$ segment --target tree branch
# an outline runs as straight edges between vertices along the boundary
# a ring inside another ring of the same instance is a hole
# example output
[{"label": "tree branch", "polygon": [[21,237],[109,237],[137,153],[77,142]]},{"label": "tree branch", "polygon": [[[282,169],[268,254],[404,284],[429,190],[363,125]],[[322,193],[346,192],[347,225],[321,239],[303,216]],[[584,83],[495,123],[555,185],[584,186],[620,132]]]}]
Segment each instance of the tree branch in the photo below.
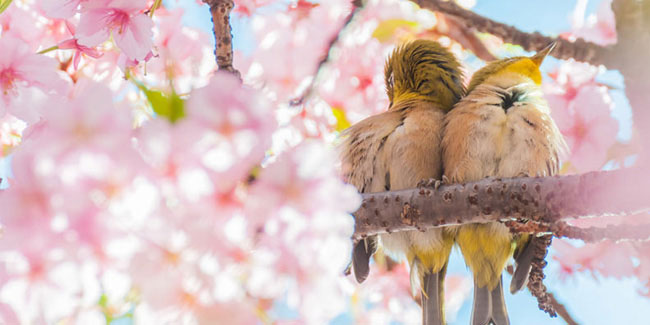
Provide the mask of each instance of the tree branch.
[{"label": "tree branch", "polygon": [[594,227],[582,228],[569,225],[564,222],[559,222],[551,225],[550,230],[556,237],[561,238],[579,239],[585,242],[598,242],[604,240],[620,241],[621,240],[636,240],[641,241],[650,239],[650,224],[634,225],[635,224],[612,225],[604,227]]},{"label": "tree branch", "polygon": [[611,5],[616,18],[617,40],[616,48],[617,50],[613,59],[619,62],[619,69],[625,80],[625,92],[633,110],[635,127],[638,132],[641,145],[640,160],[642,164],[650,164],[650,91],[650,67],[647,58],[650,53],[650,2],[646,1],[624,0],[615,0]]},{"label": "tree branch", "polygon": [[409,230],[424,230],[434,227],[501,220],[505,221],[520,218],[551,224],[557,221],[585,216],[600,216],[610,214],[625,214],[650,210],[650,196],[647,188],[650,183],[650,174],[647,169],[639,167],[612,171],[593,172],[577,175],[545,177],[527,177],[504,179],[489,178],[472,183],[444,185],[437,189],[425,187],[405,190],[363,194],[364,199],[360,209],[355,212],[356,223],[353,239],[358,240],[375,234]]},{"label": "tree branch", "polygon": [[220,70],[227,71],[238,77],[241,81],[241,74],[234,68],[233,63],[232,32],[230,22],[230,13],[234,5],[233,0],[203,0],[203,2],[209,5],[213,24],[213,31],[215,39],[215,55],[219,71]]},{"label": "tree branch", "polygon": [[522,46],[527,51],[538,51],[544,48],[553,41],[558,41],[555,49],[550,55],[560,59],[567,59],[572,58],[578,61],[586,62],[595,65],[604,64],[609,67],[614,63],[610,60],[612,49],[600,46],[596,44],[579,38],[574,42],[559,38],[552,38],[541,34],[537,32],[533,33],[529,33],[523,32],[512,26],[497,22],[460,7],[453,1],[431,0],[410,0],[423,8],[442,13],[449,16],[454,17],[468,28],[472,28],[479,32],[488,33],[499,37],[505,42]]}]

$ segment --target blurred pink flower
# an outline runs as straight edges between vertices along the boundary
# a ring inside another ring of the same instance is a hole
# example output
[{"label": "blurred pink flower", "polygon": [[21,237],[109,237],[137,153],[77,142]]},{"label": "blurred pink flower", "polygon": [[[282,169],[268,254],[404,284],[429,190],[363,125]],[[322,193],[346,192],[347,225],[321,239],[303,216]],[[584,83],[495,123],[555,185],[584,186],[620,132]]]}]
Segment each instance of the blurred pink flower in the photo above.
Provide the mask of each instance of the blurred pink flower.
[{"label": "blurred pink flower", "polygon": [[359,198],[356,190],[350,185],[344,184],[337,174],[334,168],[336,159],[332,152],[326,149],[316,140],[309,140],[279,155],[276,161],[270,164],[262,171],[256,183],[251,189],[251,194],[259,199],[250,201],[251,206],[256,206],[267,211],[274,211],[269,207],[278,207],[287,206],[301,213],[308,215],[334,208],[338,211],[354,211],[359,203]]},{"label": "blurred pink flower", "polygon": [[210,131],[203,135],[202,139],[198,139],[194,147],[202,151],[202,164],[209,169],[219,192],[227,192],[233,189],[235,185],[247,176],[255,165],[260,164],[271,144],[271,134],[275,129],[277,124],[268,103],[252,89],[242,86],[239,80],[230,74],[221,72],[214,75],[207,86],[196,90],[192,93],[186,105],[186,118],[180,121],[179,125],[186,124],[193,129]]},{"label": "blurred pink flower", "polygon": [[1,118],[0,119],[0,157],[4,156],[13,148],[19,145],[21,141],[23,131],[26,126],[24,122],[9,114],[8,114]]},{"label": "blurred pink flower", "polygon": [[63,19],[67,19],[72,17],[76,13],[79,6],[82,2],[85,2],[89,0],[39,0],[38,3],[41,8],[44,12],[46,16],[50,18]]},{"label": "blurred pink flower", "polygon": [[[269,279],[284,279],[296,285],[289,290],[289,306],[298,310],[307,323],[322,324],[345,310],[345,304],[337,298],[342,294],[343,287],[339,280],[349,258],[348,254],[351,244],[349,240],[353,227],[353,221],[349,214],[360,205],[359,197],[354,188],[342,182],[334,167],[336,155],[317,140],[309,140],[280,154],[277,159],[262,170],[252,186],[245,202],[247,219],[253,229],[259,229],[256,253],[252,259],[269,267],[252,269],[258,277]],[[258,287],[259,292],[273,292],[274,284],[268,280]],[[322,304],[323,300],[334,302],[325,308]]]},{"label": "blurred pink flower", "polygon": [[383,68],[385,57],[376,53],[385,53],[389,49],[374,38],[362,44],[342,48],[339,58],[333,62],[331,69],[328,73],[332,76],[321,84],[319,88],[321,97],[332,107],[343,110],[351,123],[357,122],[368,116],[385,110],[388,105],[388,99],[385,94],[383,72]]},{"label": "blurred pink flower", "polygon": [[553,117],[569,146],[570,150],[569,162],[580,172],[599,170],[606,162],[608,149],[615,143],[618,130],[618,123],[611,115],[613,104],[606,87],[599,84],[595,81],[597,68],[581,63],[570,61],[562,64],[558,70],[551,74],[553,81],[544,85],[545,94],[551,108]]},{"label": "blurred pink flower", "polygon": [[20,322],[18,317],[15,312],[10,305],[3,303],[0,302],[0,321],[6,324],[17,324]]},{"label": "blurred pink flower", "polygon": [[34,49],[43,44],[44,39],[46,36],[46,32],[40,28],[35,28],[39,23],[39,16],[32,11],[28,10],[23,7],[15,5],[10,5],[0,16],[0,30],[2,30],[2,34],[10,33],[28,43],[31,49]]},{"label": "blurred pink flower", "polygon": [[257,15],[252,18],[252,28],[258,43],[258,48],[253,54],[248,71],[242,69],[243,76],[249,84],[259,85],[266,88],[277,102],[286,102],[300,95],[300,91],[312,78],[319,60],[324,55],[331,38],[341,25],[346,15],[352,8],[349,1],[337,0],[331,0],[312,7],[310,2],[302,1],[303,6],[283,11],[276,11],[269,15]]},{"label": "blurred pink flower", "polygon": [[255,12],[257,8],[268,5],[274,2],[279,2],[276,0],[235,0],[234,12],[247,16],[251,16]]},{"label": "blurred pink flower", "polygon": [[615,18],[611,8],[612,0],[607,0],[601,1],[596,14],[585,17],[585,11],[587,7],[587,0],[579,0],[573,13],[572,26],[572,30],[569,35],[583,38],[588,41],[594,42],[600,45],[611,45],[616,43],[617,39]]},{"label": "blurred pink flower", "polygon": [[214,69],[215,62],[209,40],[212,36],[202,30],[195,29],[183,25],[182,19],[185,13],[182,8],[176,8],[172,10],[161,8],[156,11],[154,20],[159,31],[155,36],[154,41],[156,52],[156,56],[147,63],[147,79],[153,83],[163,80],[171,80],[176,91],[180,93],[185,93],[206,84]]},{"label": "blurred pink flower", "polygon": [[[76,71],[78,68],[78,66],[83,53],[84,54],[93,58],[98,58],[102,56],[102,53],[98,50],[94,48],[81,45],[76,38],[72,38],[61,42],[57,45],[59,49],[71,49],[75,50],[73,57],[73,65]],[[74,36],[75,34],[75,27],[70,23],[66,20],[66,26],[69,32]]]},{"label": "blurred pink flower", "polygon": [[106,153],[112,155],[114,159],[120,159],[128,157],[133,157],[134,153],[130,148],[132,132],[132,125],[130,112],[115,107],[113,103],[113,93],[104,85],[85,79],[81,79],[76,84],[71,100],[57,103],[53,102],[43,114],[47,125],[44,135],[50,142],[49,150],[55,148],[60,149],[59,153],[73,152],[85,150],[92,152]]},{"label": "blurred pink flower", "polygon": [[143,13],[146,8],[147,0],[97,0],[83,4],[76,37],[81,45],[89,47],[97,46],[109,38],[112,32],[117,45],[129,59],[133,59],[141,61],[150,53],[153,43],[153,22],[150,17]]},{"label": "blurred pink flower", "polygon": [[5,34],[0,35],[0,47],[2,50],[2,55],[0,55],[0,103],[5,104],[0,107],[0,115],[4,115],[5,111],[3,108],[11,102],[12,98],[17,96],[22,88],[32,87],[36,87],[44,91],[53,90],[62,93],[65,91],[65,82],[57,75],[57,62],[51,58],[31,52],[28,45],[23,41],[9,33]]},{"label": "blurred pink flower", "polygon": [[633,246],[628,242],[614,242],[607,240],[596,243],[588,243],[581,247],[577,247],[564,240],[554,240],[552,246],[555,253],[553,259],[559,262],[561,266],[561,274],[565,277],[576,272],[590,271],[594,277],[597,275],[614,277],[619,279],[625,277],[633,276],[635,273],[635,265],[631,258],[635,253]]}]

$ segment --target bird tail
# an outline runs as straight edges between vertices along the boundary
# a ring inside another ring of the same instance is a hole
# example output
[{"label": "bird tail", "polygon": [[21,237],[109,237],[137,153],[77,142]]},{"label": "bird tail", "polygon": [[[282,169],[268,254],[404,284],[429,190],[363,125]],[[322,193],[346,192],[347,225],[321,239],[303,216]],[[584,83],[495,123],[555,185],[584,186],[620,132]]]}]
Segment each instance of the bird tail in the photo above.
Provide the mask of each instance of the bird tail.
[{"label": "bird tail", "polygon": [[358,283],[362,283],[368,277],[369,273],[369,269],[370,259],[377,249],[377,238],[373,236],[364,239],[354,244],[352,256],[352,268],[354,272],[355,277]]},{"label": "bird tail", "polygon": [[446,265],[438,272],[431,272],[431,270],[426,270],[416,257],[411,264],[411,284],[412,290],[420,289],[422,294],[421,305],[422,305],[423,325],[445,325],[444,314],[444,281],[447,265]]},{"label": "bird tail", "polygon": [[514,257],[516,262],[516,266],[510,285],[510,292],[514,294],[522,289],[526,284],[532,267],[533,251],[535,246],[534,241],[538,240],[536,236],[525,235],[517,241],[517,248],[514,253]]},{"label": "bird tail", "polygon": [[505,302],[503,290],[502,279],[500,278],[496,287],[491,290],[490,291],[489,286],[478,287],[476,280],[474,283],[474,298],[472,314],[472,325],[488,325],[492,324],[497,325],[510,325]]}]

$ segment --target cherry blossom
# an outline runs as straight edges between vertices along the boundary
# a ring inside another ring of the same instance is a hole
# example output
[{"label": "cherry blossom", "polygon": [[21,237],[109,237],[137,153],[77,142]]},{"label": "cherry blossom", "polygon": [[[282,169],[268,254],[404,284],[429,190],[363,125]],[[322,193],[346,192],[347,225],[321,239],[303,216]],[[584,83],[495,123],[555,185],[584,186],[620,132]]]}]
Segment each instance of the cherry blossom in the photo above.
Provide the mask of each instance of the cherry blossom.
[{"label": "cherry blossom", "polygon": [[43,10],[46,16],[51,18],[66,19],[71,17],[79,10],[77,10],[81,3],[88,1],[86,0],[39,0],[38,2],[40,6]]},{"label": "cherry blossom", "polygon": [[611,8],[612,0],[605,0],[600,2],[598,8],[597,13],[585,17],[585,13],[587,2],[586,0],[582,0],[577,2],[576,8],[573,14],[572,25],[572,30],[569,34],[570,36],[583,38],[588,41],[594,42],[601,45],[611,45],[616,43],[616,26],[613,12]]},{"label": "cherry blossom", "polygon": [[146,6],[146,0],[128,1],[118,0],[89,1],[82,6],[81,15],[76,37],[81,45],[88,47],[94,47],[107,40],[112,33],[117,45],[129,59],[144,60],[151,50],[153,34],[153,20],[142,12]]},{"label": "cherry blossom", "polygon": [[[79,65],[82,55],[86,55],[94,58],[98,58],[102,56],[102,53],[98,50],[94,48],[84,46],[79,44],[78,39],[73,38],[61,42],[57,45],[59,49],[71,49],[75,50],[73,57],[73,65],[75,69],[78,69]],[[69,32],[73,35],[75,34],[75,27],[66,21],[66,26]]]},{"label": "cherry blossom", "polygon": [[265,100],[250,90],[241,86],[238,80],[231,75],[223,73],[218,73],[212,79],[208,85],[193,92],[193,96],[188,100],[186,110],[188,119],[182,123],[187,123],[198,129],[206,129],[211,131],[196,142],[206,154],[202,159],[202,163],[214,173],[220,191],[227,191],[233,188],[235,182],[242,179],[257,164],[263,159],[265,150],[270,146],[270,133],[274,129],[275,121]]},{"label": "cherry blossom", "polygon": [[612,101],[605,86],[598,84],[595,80],[597,68],[581,63],[569,61],[561,65],[559,69],[552,74],[552,82],[544,84],[546,97],[549,102],[553,117],[569,146],[570,150],[569,162],[580,172],[600,169],[606,161],[607,151],[616,141],[616,135],[618,131],[618,122],[611,117]]},{"label": "cherry blossom", "polygon": [[201,30],[183,26],[182,21],[184,11],[180,8],[169,11],[161,7],[156,12],[154,19],[158,31],[154,36],[155,54],[147,63],[147,75],[142,77],[147,83],[156,85],[160,87],[168,87],[169,83],[165,82],[161,84],[161,80],[169,80],[173,86],[175,91],[179,93],[188,93],[194,88],[205,86],[209,80],[210,74],[216,67],[209,40],[211,36]]},{"label": "cherry blossom", "polygon": [[251,16],[256,10],[258,8],[271,4],[277,1],[273,0],[235,0],[234,12],[242,15]]},{"label": "cherry blossom", "polygon": [[594,275],[606,276],[610,276],[618,278],[633,276],[636,268],[630,256],[636,255],[635,250],[631,244],[626,242],[615,243],[607,240],[598,243],[588,244],[578,249],[570,243],[560,240],[556,240],[553,244],[556,255],[554,259],[560,262],[561,270],[565,276],[570,275],[576,272],[589,271]]},{"label": "cherry blossom", "polygon": [[33,53],[29,50],[29,46],[23,41],[8,32],[0,37],[0,46],[3,50],[3,54],[0,58],[0,101],[3,105],[0,108],[0,114],[3,115],[6,111],[2,109],[7,107],[14,98],[19,95],[21,89],[29,87],[36,87],[43,91],[48,91],[53,90],[61,93],[65,91],[65,82],[57,75],[56,68],[57,63],[54,59]]}]

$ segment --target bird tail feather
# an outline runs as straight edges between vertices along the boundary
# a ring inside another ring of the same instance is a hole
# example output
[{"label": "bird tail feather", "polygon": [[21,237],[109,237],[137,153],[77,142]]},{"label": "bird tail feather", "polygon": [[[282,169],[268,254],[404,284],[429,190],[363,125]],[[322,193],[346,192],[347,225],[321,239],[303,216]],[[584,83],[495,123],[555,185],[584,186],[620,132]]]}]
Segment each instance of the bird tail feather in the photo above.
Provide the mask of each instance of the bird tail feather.
[{"label": "bird tail feather", "polygon": [[415,296],[418,289],[423,294],[421,299],[422,305],[423,325],[445,325],[444,314],[444,280],[446,272],[446,264],[440,271],[435,273],[425,269],[416,257],[411,264],[411,286]]},{"label": "bird tail feather", "polygon": [[515,252],[515,256],[516,265],[510,285],[510,292],[513,294],[519,291],[526,285],[532,266],[533,255],[533,251],[535,246],[534,241],[538,240],[537,237],[533,237],[529,239],[527,243],[525,243],[526,246],[519,252]]},{"label": "bird tail feather", "polygon": [[354,272],[355,277],[358,283],[362,283],[368,277],[369,273],[369,269],[370,259],[376,251],[377,247],[377,238],[373,236],[364,239],[354,244],[352,256],[352,268]]},{"label": "bird tail feather", "polygon": [[510,325],[505,302],[503,290],[502,278],[500,279],[497,285],[494,289],[490,290],[488,286],[479,288],[475,280],[474,287],[474,301],[472,313],[472,325],[488,325],[492,324],[497,325]]}]

